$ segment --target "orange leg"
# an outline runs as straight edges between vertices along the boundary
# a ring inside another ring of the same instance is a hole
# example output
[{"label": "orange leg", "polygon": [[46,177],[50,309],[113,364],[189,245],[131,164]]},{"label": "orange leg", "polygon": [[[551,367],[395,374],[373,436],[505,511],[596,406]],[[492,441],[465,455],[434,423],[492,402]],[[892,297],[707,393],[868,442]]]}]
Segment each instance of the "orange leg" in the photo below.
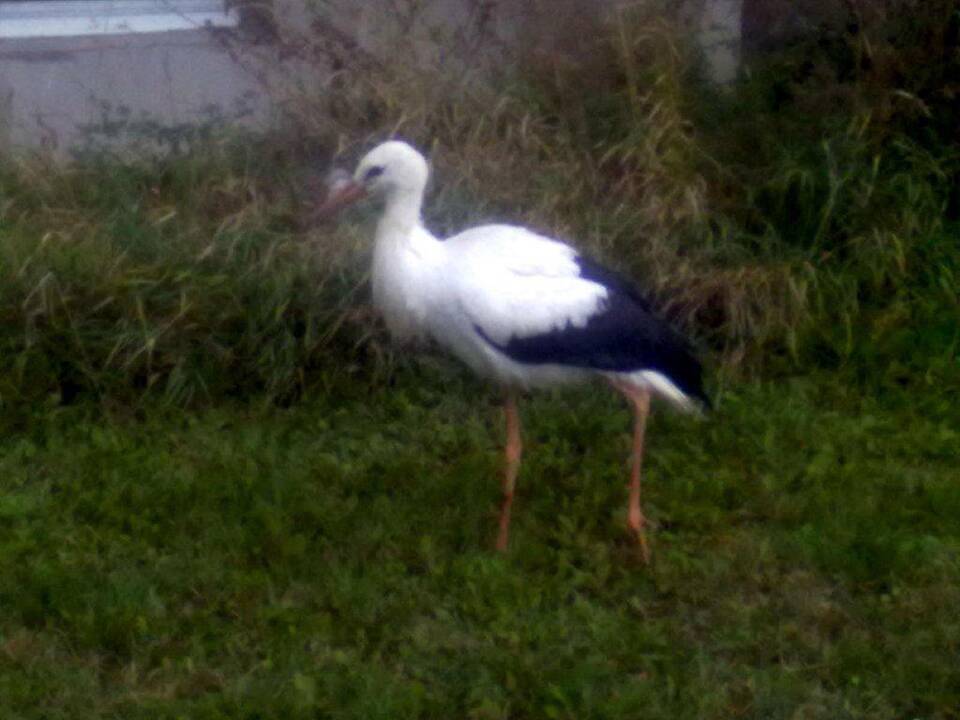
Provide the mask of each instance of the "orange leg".
[{"label": "orange leg", "polygon": [[522,451],[522,444],[520,430],[520,420],[515,395],[509,391],[505,400],[504,411],[506,423],[507,437],[505,449],[505,469],[503,483],[503,497],[500,515],[498,537],[496,547],[498,551],[505,552],[508,546],[510,517],[516,478],[519,468]]},{"label": "orange leg", "polygon": [[634,412],[634,430],[631,460],[631,478],[629,488],[628,515],[628,527],[639,544],[644,562],[649,563],[650,553],[645,534],[645,519],[641,510],[641,475],[645,430],[650,404],[650,390],[621,382],[612,382],[613,386],[625,396],[631,404]]}]

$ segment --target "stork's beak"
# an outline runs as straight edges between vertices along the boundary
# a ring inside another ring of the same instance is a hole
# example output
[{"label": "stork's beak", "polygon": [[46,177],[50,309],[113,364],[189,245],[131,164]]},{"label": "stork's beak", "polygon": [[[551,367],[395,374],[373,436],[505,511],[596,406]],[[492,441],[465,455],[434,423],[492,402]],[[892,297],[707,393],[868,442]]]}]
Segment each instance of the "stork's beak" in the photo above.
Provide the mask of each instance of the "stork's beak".
[{"label": "stork's beak", "polygon": [[347,179],[331,184],[330,191],[325,201],[312,213],[312,219],[317,222],[327,220],[344,208],[358,201],[367,196],[366,187],[352,179]]}]

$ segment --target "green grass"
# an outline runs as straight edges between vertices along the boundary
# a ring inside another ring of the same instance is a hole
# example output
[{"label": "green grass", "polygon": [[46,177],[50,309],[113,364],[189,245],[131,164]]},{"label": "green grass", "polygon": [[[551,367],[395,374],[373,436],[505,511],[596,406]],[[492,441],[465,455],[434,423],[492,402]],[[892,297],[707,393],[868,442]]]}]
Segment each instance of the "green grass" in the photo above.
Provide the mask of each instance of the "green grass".
[{"label": "green grass", "polygon": [[[289,132],[254,139],[204,127],[180,136],[147,135],[171,154],[132,160],[92,152],[66,168],[0,157],[0,718],[314,718],[633,718],[960,719],[960,269],[952,34],[946,14],[911,12],[922,32],[896,31],[883,14],[849,26],[835,48],[797,45],[724,95],[698,84],[696,52],[673,3],[627,3],[604,27],[570,26],[581,37],[599,37],[592,63],[517,56],[523,73],[465,78],[456,62],[435,63],[406,42],[387,65],[372,64],[317,25],[280,29],[299,62],[339,66],[338,82],[320,93],[280,82],[269,90],[293,117]],[[719,409],[702,422],[657,411],[648,436],[644,508],[652,522],[653,564],[644,567],[624,530],[630,418],[613,393],[587,390],[536,396],[523,404],[526,444],[509,555],[492,553],[503,433],[493,395],[447,360],[393,360],[365,300],[370,228],[349,222],[306,232],[297,222],[313,202],[304,171],[323,172],[335,149],[354,153],[396,132],[430,151],[436,178],[425,214],[441,234],[489,220],[522,222],[558,236],[651,286],[672,316],[702,340]],[[845,52],[858,49],[873,59],[843,73]]]},{"label": "green grass", "polygon": [[491,551],[498,496],[500,421],[493,398],[451,366],[431,361],[399,369],[390,386],[345,383],[290,410],[226,406],[191,414],[146,406],[140,417],[106,416],[86,404],[37,413],[29,428],[0,441],[0,714],[5,718],[507,718],[956,718],[960,713],[960,484],[960,425],[955,397],[922,385],[871,395],[846,379],[824,375],[790,382],[749,384],[726,392],[718,411],[704,422],[657,411],[649,435],[644,503],[654,525],[652,565],[644,567],[623,530],[629,416],[613,394],[581,391],[531,397],[522,407],[527,441],[510,553],[502,558]]}]

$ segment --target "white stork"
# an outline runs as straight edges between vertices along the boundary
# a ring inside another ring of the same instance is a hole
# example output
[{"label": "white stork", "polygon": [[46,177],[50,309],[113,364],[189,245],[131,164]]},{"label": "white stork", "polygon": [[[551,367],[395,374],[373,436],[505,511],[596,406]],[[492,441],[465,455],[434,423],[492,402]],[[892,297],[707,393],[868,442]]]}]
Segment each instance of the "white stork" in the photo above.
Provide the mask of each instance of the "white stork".
[{"label": "white stork", "polygon": [[708,403],[701,381],[701,367],[684,338],[655,314],[648,302],[627,282],[584,257],[568,245],[518,226],[495,224],[468,229],[442,242],[427,230],[421,221],[421,208],[429,170],[422,154],[404,142],[388,141],[376,147],[361,160],[352,178],[335,185],[318,213],[324,217],[365,196],[377,196],[385,203],[377,229],[372,272],[373,298],[393,336],[428,335],[478,373],[497,382],[505,389],[506,457],[497,547],[502,552],[507,548],[511,509],[522,446],[516,396],[523,389],[583,380],[598,374],[628,399],[635,417],[627,525],[639,543],[645,561],[650,559],[640,502],[643,443],[651,393],[686,411]]}]

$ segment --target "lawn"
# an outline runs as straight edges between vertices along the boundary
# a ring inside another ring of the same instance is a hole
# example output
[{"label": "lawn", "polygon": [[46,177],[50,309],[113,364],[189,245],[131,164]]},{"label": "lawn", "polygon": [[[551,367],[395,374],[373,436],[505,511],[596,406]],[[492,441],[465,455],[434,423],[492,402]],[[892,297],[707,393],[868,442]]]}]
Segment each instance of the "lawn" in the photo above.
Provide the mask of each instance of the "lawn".
[{"label": "lawn", "polygon": [[653,524],[653,562],[645,567],[623,529],[630,415],[613,393],[581,390],[530,397],[522,406],[527,440],[509,554],[492,552],[499,488],[501,426],[494,396],[445,360],[429,359],[400,366],[390,379],[345,381],[290,408],[226,403],[196,412],[149,404],[135,414],[85,402],[42,410],[0,440],[0,717],[11,718],[960,718],[960,425],[955,397],[921,381],[867,393],[842,372],[737,385],[722,392],[718,409],[703,421],[656,410],[649,435],[644,506]]}]

